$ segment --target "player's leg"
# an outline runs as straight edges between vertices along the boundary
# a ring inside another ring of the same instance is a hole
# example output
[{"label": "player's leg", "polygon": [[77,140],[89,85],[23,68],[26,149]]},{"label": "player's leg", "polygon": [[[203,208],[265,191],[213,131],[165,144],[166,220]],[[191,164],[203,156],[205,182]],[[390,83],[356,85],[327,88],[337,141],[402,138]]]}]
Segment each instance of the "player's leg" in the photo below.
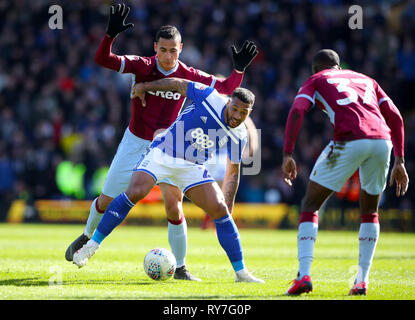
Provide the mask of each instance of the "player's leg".
[{"label": "player's leg", "polygon": [[105,193],[101,193],[93,202],[91,205],[90,212],[85,228],[84,233],[89,238],[91,238],[103,215],[105,211],[109,204],[114,198],[104,194]]},{"label": "player's leg", "polygon": [[364,146],[351,144],[347,142],[330,142],[323,151],[317,160],[315,165],[310,174],[310,180],[304,197],[302,201],[297,238],[299,268],[297,276],[292,285],[286,294],[291,295],[299,294],[312,290],[310,271],[314,253],[314,247],[318,231],[318,213],[321,207],[334,191],[340,191],[342,187],[347,180],[358,168],[364,156]]},{"label": "player's leg", "polygon": [[137,202],[145,197],[149,193],[156,183],[156,179],[149,173],[141,171],[135,171],[132,177],[126,192],[119,195],[109,204],[91,239],[79,250],[73,255],[73,262],[80,267],[84,266],[88,261],[88,260],[98,249],[103,240],[125,219],[129,212]]},{"label": "player's leg", "polygon": [[378,212],[378,208],[381,195],[386,186],[389,167],[390,155],[392,146],[390,141],[382,140],[368,140],[367,143],[371,153],[370,157],[361,164],[359,172],[361,186],[360,199],[361,223],[359,231],[359,249],[358,272],[354,285],[348,294],[366,294],[368,289],[369,279],[369,273],[372,263],[380,231]]},{"label": "player's leg", "polygon": [[172,251],[176,258],[178,268],[185,265],[185,259],[187,248],[187,224],[183,212],[182,201],[183,195],[180,189],[170,184],[164,183],[160,183],[159,185],[163,196],[165,207],[168,223],[168,240],[171,247]]},{"label": "player's leg", "polygon": [[177,262],[177,267],[174,277],[175,279],[186,280],[199,281],[202,280],[194,276],[186,269],[185,260],[187,249],[187,225],[183,210],[182,202],[183,194],[178,187],[168,183],[159,183],[161,189],[165,205],[168,223],[168,240],[173,253]]},{"label": "player's leg", "polygon": [[311,273],[310,270],[314,255],[314,247],[318,231],[318,213],[321,207],[328,198],[332,195],[333,191],[313,181],[309,181],[304,198],[302,200],[301,210],[299,219],[299,223],[297,235],[297,255],[299,263],[297,278],[293,281],[293,285],[287,290],[286,294],[291,295],[295,295],[312,291]]},{"label": "player's leg", "polygon": [[102,192],[98,197],[94,199],[91,205],[86,225],[83,233],[70,244],[67,249],[65,253],[65,257],[67,261],[73,261],[73,254],[78,250],[90,240],[104,213],[106,208],[113,198],[105,195]]},{"label": "player's leg", "polygon": [[[206,168],[217,183],[221,188],[226,170],[227,160],[227,153],[224,151],[220,151],[220,153],[215,155],[214,157],[210,159],[206,162],[204,164]],[[201,230],[205,230],[209,228],[214,228],[214,224],[210,216],[205,213],[204,218],[201,225]]]},{"label": "player's leg", "polygon": [[206,183],[200,184],[185,190],[186,196],[196,205],[202,209],[213,218],[215,223],[217,236],[220,244],[226,253],[236,273],[236,281],[263,283],[263,280],[253,277],[247,270],[245,266],[242,248],[238,229],[232,217],[224,200],[223,194],[220,188],[216,182],[208,182]]},{"label": "player's leg", "polygon": [[[213,222],[211,217],[206,213],[205,214],[204,219],[203,219],[201,227],[202,230],[205,230],[209,228],[214,228],[215,226],[214,222]],[[214,177],[220,188],[222,187],[223,181],[223,176],[219,179],[217,179],[214,175]]]},{"label": "player's leg", "polygon": [[[208,229],[209,228],[214,228],[215,226],[214,222],[212,220],[211,216],[205,212],[204,214],[204,218],[202,222],[201,229],[204,230]],[[219,181],[215,179],[220,187],[222,186],[223,181],[219,180]]]},{"label": "player's leg", "polygon": [[324,203],[333,193],[333,191],[313,181],[309,181],[306,191],[306,193],[302,201],[298,230],[297,241],[298,251],[299,269],[297,278],[300,279],[305,276],[310,276],[310,269],[314,254],[314,247],[318,231],[318,212]]},{"label": "player's leg", "polygon": [[71,261],[73,260],[73,254],[83,246],[92,236],[102,218],[106,208],[114,198],[126,190],[132,175],[132,169],[136,164],[139,156],[143,154],[150,142],[135,136],[127,128],[109,168],[101,194],[95,199],[93,201],[91,205],[87,222],[82,235],[73,241],[68,247],[65,253],[66,260]]},{"label": "player's leg", "polygon": [[378,216],[378,208],[380,197],[380,195],[371,195],[361,189],[360,196],[361,220],[358,237],[359,239],[359,248],[358,271],[354,285],[348,294],[355,295],[367,294],[369,279],[369,273],[372,263],[378,238],[380,233],[380,228]]}]

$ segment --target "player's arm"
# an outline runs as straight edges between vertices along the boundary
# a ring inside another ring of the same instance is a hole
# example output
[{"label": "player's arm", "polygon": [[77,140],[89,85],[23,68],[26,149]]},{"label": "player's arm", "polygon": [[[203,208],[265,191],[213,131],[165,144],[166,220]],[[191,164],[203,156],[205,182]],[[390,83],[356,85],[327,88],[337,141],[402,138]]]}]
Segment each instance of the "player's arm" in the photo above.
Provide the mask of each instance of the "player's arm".
[{"label": "player's arm", "polygon": [[404,153],[404,126],[403,119],[398,109],[394,104],[391,99],[386,96],[379,101],[379,107],[382,114],[383,115],[388,126],[391,130],[391,138],[393,146],[395,160],[390,177],[389,185],[392,186],[395,181],[396,184],[396,196],[404,196],[408,189],[409,179],[405,166]]},{"label": "player's arm", "polygon": [[403,196],[407,191],[409,182],[409,178],[405,168],[404,151],[404,126],[403,119],[398,109],[390,98],[386,94],[376,81],[374,85],[378,101],[379,108],[387,124],[391,131],[391,138],[393,146],[393,150],[395,159],[391,172],[389,184],[391,187],[395,181],[396,184],[396,196]]},{"label": "player's arm", "polygon": [[179,93],[186,98],[187,94],[187,90],[189,85],[191,81],[183,79],[177,78],[163,78],[155,81],[139,83],[135,84],[132,90],[132,99],[139,97],[142,102],[143,107],[146,106],[145,97],[145,92],[150,91],[175,91]]},{"label": "player's arm", "polygon": [[106,33],[100,44],[98,48],[94,59],[96,63],[102,66],[116,71],[120,71],[122,66],[123,61],[122,57],[112,53],[111,49],[113,41],[118,34],[134,26],[132,23],[125,24],[125,20],[130,12],[130,8],[125,6],[124,4],[119,4],[115,7],[111,6],[110,9],[110,13],[107,26]]},{"label": "player's arm", "polygon": [[240,178],[240,163],[232,163],[228,156],[227,165],[222,186],[222,190],[225,198],[225,202],[228,208],[230,213],[232,213],[234,205],[235,199],[239,184]]},{"label": "player's arm", "polygon": [[388,126],[391,130],[391,140],[392,140],[394,156],[403,160],[404,156],[404,126],[403,119],[398,109],[391,100],[388,98],[380,102],[379,107],[382,114]]},{"label": "player's arm", "polygon": [[292,156],[294,149],[296,140],[300,131],[303,119],[305,114],[309,109],[312,104],[308,99],[300,96],[295,99],[288,116],[285,129],[284,145],[283,150],[283,156],[282,169],[284,181],[291,186],[293,180],[297,177],[296,163]]}]

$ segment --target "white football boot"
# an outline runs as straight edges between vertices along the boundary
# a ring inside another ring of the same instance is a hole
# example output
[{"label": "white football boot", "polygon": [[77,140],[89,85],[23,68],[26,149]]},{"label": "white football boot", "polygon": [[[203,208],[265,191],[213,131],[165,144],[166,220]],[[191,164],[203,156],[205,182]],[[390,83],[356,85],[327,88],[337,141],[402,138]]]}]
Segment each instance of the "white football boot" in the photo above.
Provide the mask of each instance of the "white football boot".
[{"label": "white football boot", "polygon": [[248,282],[261,283],[265,283],[265,281],[261,279],[256,278],[245,269],[243,269],[236,272],[236,277],[235,282]]},{"label": "white football boot", "polygon": [[100,245],[94,241],[90,240],[80,249],[74,253],[73,258],[73,263],[77,265],[80,268],[86,265],[88,261],[88,259],[92,257],[96,252],[99,249]]}]

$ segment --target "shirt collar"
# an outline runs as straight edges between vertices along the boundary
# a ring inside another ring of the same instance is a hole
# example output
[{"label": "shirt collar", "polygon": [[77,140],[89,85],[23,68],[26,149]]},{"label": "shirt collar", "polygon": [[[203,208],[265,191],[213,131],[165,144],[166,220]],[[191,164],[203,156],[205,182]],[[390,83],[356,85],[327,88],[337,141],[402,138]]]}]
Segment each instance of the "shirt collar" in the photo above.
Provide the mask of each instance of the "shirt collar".
[{"label": "shirt collar", "polygon": [[177,60],[175,67],[168,71],[166,71],[162,68],[161,67],[158,62],[158,58],[156,56],[156,64],[158,71],[160,71],[164,76],[168,76],[172,74],[177,71],[179,64]]}]

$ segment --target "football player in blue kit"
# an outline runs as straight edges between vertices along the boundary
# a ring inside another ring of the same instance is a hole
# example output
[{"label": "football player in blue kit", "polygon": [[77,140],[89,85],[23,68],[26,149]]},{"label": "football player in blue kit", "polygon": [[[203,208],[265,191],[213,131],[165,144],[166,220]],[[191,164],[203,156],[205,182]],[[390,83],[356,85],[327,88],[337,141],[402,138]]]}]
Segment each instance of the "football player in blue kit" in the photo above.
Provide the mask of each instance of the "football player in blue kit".
[{"label": "football player in blue kit", "polygon": [[[243,123],[252,111],[255,95],[246,88],[236,88],[229,99],[220,94],[213,88],[202,84],[179,78],[166,78],[155,81],[135,84],[132,95],[141,99],[144,108],[146,104],[146,91],[175,91],[194,102],[186,107],[172,125],[166,130],[156,136],[137,164],[126,192],[116,197],[107,208],[92,238],[74,254],[73,261],[78,267],[83,267],[99,248],[101,243],[125,218],[133,206],[147,195],[158,181],[168,178],[194,203],[214,219],[219,243],[225,251],[236,274],[236,282],[265,282],[253,276],[246,268],[238,229],[231,215],[239,183],[242,154],[247,142],[247,131]],[[231,165],[227,165],[222,191],[203,164],[221,148],[226,148]]]}]

